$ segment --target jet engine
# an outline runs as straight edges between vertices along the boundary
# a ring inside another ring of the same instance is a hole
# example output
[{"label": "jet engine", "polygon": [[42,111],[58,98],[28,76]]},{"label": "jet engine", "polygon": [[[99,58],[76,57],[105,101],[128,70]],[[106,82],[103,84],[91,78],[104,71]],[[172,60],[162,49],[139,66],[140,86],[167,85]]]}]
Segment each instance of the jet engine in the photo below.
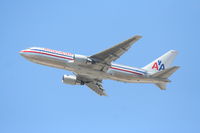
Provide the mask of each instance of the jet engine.
[{"label": "jet engine", "polygon": [[75,54],[74,57],[74,62],[78,64],[94,64],[95,62],[93,60],[86,56],[82,55]]},{"label": "jet engine", "polygon": [[62,81],[62,82],[66,84],[77,85],[84,85],[84,82],[82,81],[77,80],[77,77],[74,75],[64,75]]}]

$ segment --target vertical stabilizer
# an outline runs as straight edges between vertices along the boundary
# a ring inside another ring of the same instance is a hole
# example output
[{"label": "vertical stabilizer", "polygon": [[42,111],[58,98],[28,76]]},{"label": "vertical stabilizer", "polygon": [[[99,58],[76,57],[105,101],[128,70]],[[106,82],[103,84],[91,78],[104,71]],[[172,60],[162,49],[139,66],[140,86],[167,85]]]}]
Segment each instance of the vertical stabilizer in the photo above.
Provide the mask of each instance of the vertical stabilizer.
[{"label": "vertical stabilizer", "polygon": [[164,70],[170,66],[174,60],[178,52],[174,50],[171,50],[169,51],[152,62],[144,67],[142,68],[146,70],[151,74],[153,74],[160,71]]}]

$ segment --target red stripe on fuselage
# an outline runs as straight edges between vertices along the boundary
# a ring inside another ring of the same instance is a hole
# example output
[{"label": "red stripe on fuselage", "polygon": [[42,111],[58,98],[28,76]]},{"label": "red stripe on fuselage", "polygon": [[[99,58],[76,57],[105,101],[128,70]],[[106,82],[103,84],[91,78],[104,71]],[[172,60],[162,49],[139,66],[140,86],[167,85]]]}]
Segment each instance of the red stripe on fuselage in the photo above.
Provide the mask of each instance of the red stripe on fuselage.
[{"label": "red stripe on fuselage", "polygon": [[71,58],[65,57],[51,54],[47,53],[40,52],[36,51],[22,51],[20,52],[31,53],[35,53],[47,55],[56,57],[70,60],[74,60]]},{"label": "red stripe on fuselage", "polygon": [[[55,55],[47,53],[40,52],[36,51],[32,51],[24,50],[26,51],[22,51],[20,52],[29,53],[35,53],[47,55],[56,57],[70,60],[74,60],[74,59],[66,57]],[[109,67],[112,69],[123,71],[128,72],[139,75],[143,75],[143,74],[131,71],[119,68],[113,67]]]},{"label": "red stripe on fuselage", "polygon": [[122,71],[128,72],[140,75],[144,75],[143,74],[131,71],[122,69],[121,68],[111,67],[109,68],[114,69]]}]

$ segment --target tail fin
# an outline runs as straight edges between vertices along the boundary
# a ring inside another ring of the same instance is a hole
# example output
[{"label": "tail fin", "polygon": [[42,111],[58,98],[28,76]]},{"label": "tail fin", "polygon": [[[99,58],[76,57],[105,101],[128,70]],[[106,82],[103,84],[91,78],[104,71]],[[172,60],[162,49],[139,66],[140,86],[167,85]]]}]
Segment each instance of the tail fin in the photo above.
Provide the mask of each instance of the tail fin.
[{"label": "tail fin", "polygon": [[[153,76],[151,77],[166,79],[173,74],[176,70],[180,68],[179,66],[173,66],[175,67],[171,67],[164,70],[156,73],[150,76]],[[156,87],[157,85],[161,90],[165,90],[166,88],[166,84],[168,83],[156,83]]]},{"label": "tail fin", "polygon": [[171,50],[169,51],[152,62],[144,67],[142,68],[146,70],[151,74],[153,74],[160,71],[164,70],[170,66],[175,58],[178,52],[174,50]]}]

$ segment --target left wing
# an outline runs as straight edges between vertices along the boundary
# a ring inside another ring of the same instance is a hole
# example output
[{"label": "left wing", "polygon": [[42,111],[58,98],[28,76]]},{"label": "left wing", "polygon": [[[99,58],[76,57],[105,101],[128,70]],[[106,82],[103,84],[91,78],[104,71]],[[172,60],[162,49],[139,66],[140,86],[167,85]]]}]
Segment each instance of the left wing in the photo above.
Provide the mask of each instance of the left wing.
[{"label": "left wing", "polygon": [[111,62],[116,60],[117,59],[129,49],[132,45],[134,43],[142,37],[138,35],[137,35],[135,36],[134,36],[130,38],[129,39],[122,42],[112,47],[101,52],[91,56],[91,58],[95,59],[96,60],[100,63],[103,63],[109,65]]},{"label": "left wing", "polygon": [[95,92],[101,96],[107,96],[107,95],[104,90],[102,86],[102,80],[100,79],[94,79],[87,76],[83,75],[76,74],[78,80],[83,81],[86,86],[87,86]]}]

